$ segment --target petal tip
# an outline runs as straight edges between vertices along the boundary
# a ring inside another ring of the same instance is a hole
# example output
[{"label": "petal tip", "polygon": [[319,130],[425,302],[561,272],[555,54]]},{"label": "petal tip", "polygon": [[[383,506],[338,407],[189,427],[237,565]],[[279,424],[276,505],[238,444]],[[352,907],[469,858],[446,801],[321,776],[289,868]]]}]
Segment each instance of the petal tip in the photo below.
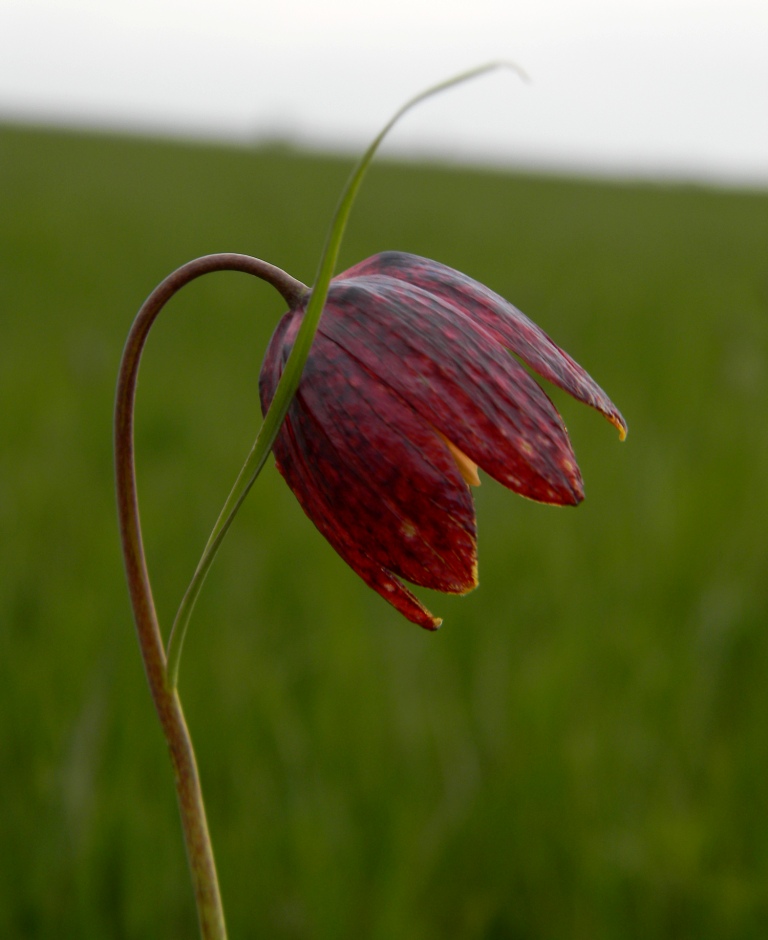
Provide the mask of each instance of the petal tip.
[{"label": "petal tip", "polygon": [[473,553],[470,564],[468,575],[464,577],[449,590],[445,592],[460,596],[464,596],[475,590],[479,584],[477,555]]},{"label": "petal tip", "polygon": [[479,586],[478,567],[478,563],[476,559],[472,562],[471,577],[467,585],[459,592],[462,596],[472,592]]},{"label": "petal tip", "polygon": [[621,413],[616,410],[607,414],[608,419],[617,429],[619,433],[619,439],[621,443],[626,439],[628,432],[628,427],[626,422]]}]

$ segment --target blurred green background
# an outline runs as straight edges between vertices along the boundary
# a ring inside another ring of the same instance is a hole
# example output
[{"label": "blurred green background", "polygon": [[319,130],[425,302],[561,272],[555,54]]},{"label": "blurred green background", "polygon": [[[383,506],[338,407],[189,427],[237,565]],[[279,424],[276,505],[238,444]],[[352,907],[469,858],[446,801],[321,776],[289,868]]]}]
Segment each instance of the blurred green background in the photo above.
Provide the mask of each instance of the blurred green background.
[{"label": "blurred green background", "polygon": [[[264,471],[225,544],[197,606],[182,664],[181,687],[196,742],[232,937],[434,940],[438,938],[763,938],[768,928],[768,581],[765,569],[768,508],[768,195],[694,187],[572,181],[382,161],[374,165],[354,211],[341,259],[343,268],[383,248],[413,251],[458,267],[511,299],[589,370],[620,406],[631,428],[625,445],[598,415],[555,392],[581,462],[588,498],[576,511],[529,504],[486,478],[478,493],[481,588],[461,600],[420,593],[445,625],[433,636],[404,621],[350,572],[316,533],[271,465]],[[110,421],[118,359],[131,321],[147,292],[174,267],[202,253],[230,250],[256,254],[311,284],[332,210],[351,165],[345,160],[275,148],[226,149],[5,127],[0,130],[0,612],[0,937],[192,938],[197,930],[169,765],[142,671],[119,557],[113,494]],[[150,337],[138,393],[137,451],[145,534],[160,616],[166,627],[259,424],[257,371],[283,302],[266,284],[229,272],[194,283],[173,300]]]}]

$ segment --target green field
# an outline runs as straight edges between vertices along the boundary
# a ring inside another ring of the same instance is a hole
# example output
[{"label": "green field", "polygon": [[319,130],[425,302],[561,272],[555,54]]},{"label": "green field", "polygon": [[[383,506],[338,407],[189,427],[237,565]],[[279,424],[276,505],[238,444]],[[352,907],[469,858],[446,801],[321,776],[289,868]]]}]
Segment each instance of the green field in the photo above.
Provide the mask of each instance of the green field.
[{"label": "green field", "polygon": [[[420,593],[445,626],[432,636],[401,619],[346,568],[314,530],[271,465],[263,473],[225,543],[196,609],[182,665],[181,687],[200,760],[231,937],[309,940],[588,940],[764,938],[768,931],[768,195],[694,187],[586,182],[380,161],[373,166],[353,214],[340,261],[344,268],[384,248],[416,252],[458,267],[510,298],[588,369],[623,411],[631,430],[625,444],[601,417],[556,392],[585,477],[587,500],[574,511],[531,504],[486,479],[478,492],[481,588],[464,599]],[[256,254],[311,283],[330,216],[351,163],[274,147],[249,151],[0,127],[0,936],[11,938],[191,938],[196,921],[165,745],[155,721],[136,645],[118,548],[112,484],[111,415],[118,359],[132,318],[148,291],[175,266],[202,253],[229,250]],[[169,306],[149,341],[138,394],[137,445],[145,533],[160,615],[166,627],[259,424],[257,370],[282,308],[279,296],[260,282],[229,272],[191,285]]]}]

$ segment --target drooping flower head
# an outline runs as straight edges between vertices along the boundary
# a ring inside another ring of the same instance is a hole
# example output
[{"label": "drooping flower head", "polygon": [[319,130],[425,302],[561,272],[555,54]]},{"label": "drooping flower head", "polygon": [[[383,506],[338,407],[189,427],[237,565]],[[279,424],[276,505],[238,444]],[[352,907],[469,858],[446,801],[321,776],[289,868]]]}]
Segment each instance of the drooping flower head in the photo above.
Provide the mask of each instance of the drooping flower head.
[{"label": "drooping flower head", "polygon": [[[278,468],[314,525],[361,578],[410,620],[430,630],[441,624],[399,580],[449,593],[465,594],[477,585],[476,519],[470,486],[479,483],[478,467],[509,489],[536,501],[564,505],[583,500],[582,480],[563,420],[546,394],[512,353],[543,377],[604,414],[625,437],[627,424],[611,401],[586,372],[520,311],[482,284],[442,264],[405,253],[385,252],[362,262],[332,280],[320,324],[297,391],[273,448]],[[266,413],[306,309],[305,302],[285,314],[271,339],[260,376],[261,407]]]}]

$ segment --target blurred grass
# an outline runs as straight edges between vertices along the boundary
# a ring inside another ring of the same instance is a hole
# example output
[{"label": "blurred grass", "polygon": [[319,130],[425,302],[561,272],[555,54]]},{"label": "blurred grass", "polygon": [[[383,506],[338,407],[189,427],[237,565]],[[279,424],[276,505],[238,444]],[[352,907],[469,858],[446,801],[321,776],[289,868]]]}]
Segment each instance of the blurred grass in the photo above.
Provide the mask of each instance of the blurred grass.
[{"label": "blurred grass", "polygon": [[[556,394],[580,459],[589,497],[575,512],[528,504],[487,480],[478,492],[482,587],[466,599],[427,597],[446,625],[433,637],[402,621],[346,569],[308,523],[272,467],[264,472],[222,551],[196,610],[182,666],[182,687],[198,749],[232,937],[423,939],[443,938],[758,938],[768,926],[768,656],[765,521],[768,516],[768,195],[677,186],[601,184],[382,162],[373,168],[356,207],[343,252],[343,267],[386,247],[414,251],[458,267],[506,295],[544,327],[604,385],[630,422],[627,444],[596,415]],[[118,358],[131,320],[148,290],[176,265],[207,251],[234,250],[257,254],[311,283],[332,209],[350,165],[342,160],[272,148],[249,151],[0,127],[0,749],[0,937],[190,937],[196,929],[169,769],[136,650],[119,556],[113,507],[110,422]],[[137,442],[145,532],[161,618],[167,624],[258,425],[257,372],[282,302],[263,284],[223,273],[189,287],[170,305],[151,337],[139,387]]]}]

